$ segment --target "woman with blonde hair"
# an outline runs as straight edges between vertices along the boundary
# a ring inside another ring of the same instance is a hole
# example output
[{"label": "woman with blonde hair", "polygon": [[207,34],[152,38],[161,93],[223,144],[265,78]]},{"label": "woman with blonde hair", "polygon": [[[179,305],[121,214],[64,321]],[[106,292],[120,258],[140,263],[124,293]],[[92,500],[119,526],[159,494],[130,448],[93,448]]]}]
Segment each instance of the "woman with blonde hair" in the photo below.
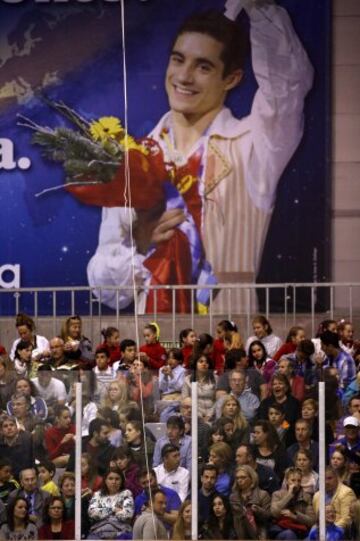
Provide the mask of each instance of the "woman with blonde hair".
[{"label": "woman with blonde hair", "polygon": [[233,450],[229,444],[220,441],[210,446],[209,453],[209,458],[208,462],[216,466],[218,473],[215,485],[215,489],[218,493],[229,496],[231,490],[232,478],[232,472]]},{"label": "woman with blonde hair", "polygon": [[125,380],[112,380],[109,384],[105,395],[101,403],[101,408],[108,407],[115,411],[119,413],[119,412],[124,406],[129,404],[128,395],[128,388],[126,384]]},{"label": "woman with blonde hair", "polygon": [[234,518],[234,525],[238,540],[251,539],[266,539],[267,532],[266,527],[269,522],[270,516],[270,505],[271,501],[268,493],[258,487],[258,476],[254,469],[247,465],[241,465],[236,467],[235,476],[235,482],[230,497],[230,503]]},{"label": "woman with blonde hair", "polygon": [[248,423],[245,417],[242,412],[240,402],[233,396],[228,394],[222,398],[221,413],[221,418],[225,417],[231,419],[234,424],[234,432],[231,439],[237,446],[243,443],[249,443],[250,437],[250,432]]},{"label": "woman with blonde hair", "polygon": [[82,334],[82,322],[81,317],[77,315],[74,315],[67,318],[63,323],[61,327],[61,337],[64,341],[64,349],[68,358],[81,361],[81,365],[92,368],[94,365],[94,360],[95,356],[92,350],[92,345],[90,340]]},{"label": "woman with blonde hair", "polygon": [[171,540],[191,540],[191,518],[192,517],[191,512],[192,512],[191,507],[191,501],[187,499],[182,504],[179,510],[178,516],[174,525]]}]

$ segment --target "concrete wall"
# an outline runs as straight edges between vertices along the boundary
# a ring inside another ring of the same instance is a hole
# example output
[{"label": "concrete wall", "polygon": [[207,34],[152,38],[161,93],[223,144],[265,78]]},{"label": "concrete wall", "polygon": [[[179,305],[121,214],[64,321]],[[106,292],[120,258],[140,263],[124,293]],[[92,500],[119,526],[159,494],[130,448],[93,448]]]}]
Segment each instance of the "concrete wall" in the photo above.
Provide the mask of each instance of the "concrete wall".
[{"label": "concrete wall", "polygon": [[[332,201],[332,237],[333,241],[332,260],[332,280],[338,282],[360,282],[360,0],[333,0],[333,45],[332,68],[333,94],[332,117],[333,142],[332,165],[333,196]],[[348,306],[348,298],[344,291],[336,293],[335,302],[338,307]],[[360,289],[354,291],[354,303],[358,309],[360,305]]]}]

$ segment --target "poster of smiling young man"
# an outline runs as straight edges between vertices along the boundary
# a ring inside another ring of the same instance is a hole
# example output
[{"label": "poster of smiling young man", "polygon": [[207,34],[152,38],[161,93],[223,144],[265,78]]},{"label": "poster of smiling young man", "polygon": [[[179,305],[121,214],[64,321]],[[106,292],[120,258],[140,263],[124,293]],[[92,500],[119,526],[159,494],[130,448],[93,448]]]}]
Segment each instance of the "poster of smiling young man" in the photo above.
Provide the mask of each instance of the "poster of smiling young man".
[{"label": "poster of smiling young man", "polygon": [[[192,300],[189,291],[179,289],[176,294],[176,311],[188,312],[193,305],[198,313],[206,313],[211,302],[210,285],[264,282],[305,282],[329,279],[328,195],[330,191],[329,160],[329,59],[330,3],[295,0],[185,0],[176,4],[172,0],[68,2],[11,2],[1,1],[0,84],[0,198],[3,204],[0,219],[0,287],[92,286],[106,308],[143,312],[171,312],[173,299],[168,289],[159,289],[155,300],[151,285],[188,284],[201,286]],[[229,309],[229,295],[220,285],[214,296],[213,308],[218,314]],[[244,312],[248,298],[240,289],[231,292],[232,313]],[[112,290],[105,286],[131,286],[134,282],[142,288],[135,300],[132,289]]]}]

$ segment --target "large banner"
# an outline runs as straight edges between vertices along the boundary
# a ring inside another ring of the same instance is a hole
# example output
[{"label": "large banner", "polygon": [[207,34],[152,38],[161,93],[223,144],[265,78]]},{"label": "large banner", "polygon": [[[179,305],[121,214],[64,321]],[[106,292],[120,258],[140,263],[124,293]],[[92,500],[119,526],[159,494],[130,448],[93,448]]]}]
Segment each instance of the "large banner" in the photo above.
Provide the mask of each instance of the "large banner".
[{"label": "large banner", "polygon": [[[133,279],[145,287],[138,300],[138,311],[153,311],[155,300],[146,287],[153,284],[198,284],[202,287],[195,300],[196,311],[206,313],[210,300],[208,285],[221,283],[329,281],[330,277],[330,246],[329,101],[330,1],[317,0],[245,1],[203,0],[141,0],[77,2],[0,0],[0,204],[0,287],[105,286],[131,285]],[[66,126],[87,137],[92,150],[75,147],[83,161],[91,162],[88,174],[70,174],[60,144],[56,158],[32,140],[38,127],[56,128]],[[106,142],[106,129],[123,153],[117,163],[109,153],[99,160],[114,176],[94,172],[92,153]],[[133,311],[132,292],[103,292],[101,299],[106,307]],[[156,300],[158,311],[170,311],[172,299],[165,290]],[[191,303],[186,291],[177,293],[177,310],[188,312]],[[62,102],[85,122],[83,131],[69,120],[69,110],[58,109]],[[131,146],[115,120],[103,117],[114,117],[128,123],[128,133],[136,139]],[[246,308],[240,291],[231,298],[234,314]],[[219,313],[229,305],[221,289],[214,300]],[[133,210],[123,209],[130,194]],[[9,309],[2,303],[0,314]]]}]

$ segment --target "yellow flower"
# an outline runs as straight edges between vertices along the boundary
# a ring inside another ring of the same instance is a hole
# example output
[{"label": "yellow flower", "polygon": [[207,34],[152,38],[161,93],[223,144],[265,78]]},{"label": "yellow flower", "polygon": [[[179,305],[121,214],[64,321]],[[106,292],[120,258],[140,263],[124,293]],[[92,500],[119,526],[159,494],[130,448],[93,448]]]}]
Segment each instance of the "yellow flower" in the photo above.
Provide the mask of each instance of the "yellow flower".
[{"label": "yellow flower", "polygon": [[137,150],[141,152],[146,155],[148,154],[148,149],[147,149],[142,145],[137,143],[133,137],[129,135],[125,135],[122,139],[119,140],[119,143],[124,146],[125,151],[126,150]]},{"label": "yellow flower", "polygon": [[115,139],[124,134],[124,130],[119,119],[110,115],[109,117],[100,117],[97,121],[93,121],[90,125],[90,132],[92,136],[95,141],[100,141],[104,142],[110,138]]}]

